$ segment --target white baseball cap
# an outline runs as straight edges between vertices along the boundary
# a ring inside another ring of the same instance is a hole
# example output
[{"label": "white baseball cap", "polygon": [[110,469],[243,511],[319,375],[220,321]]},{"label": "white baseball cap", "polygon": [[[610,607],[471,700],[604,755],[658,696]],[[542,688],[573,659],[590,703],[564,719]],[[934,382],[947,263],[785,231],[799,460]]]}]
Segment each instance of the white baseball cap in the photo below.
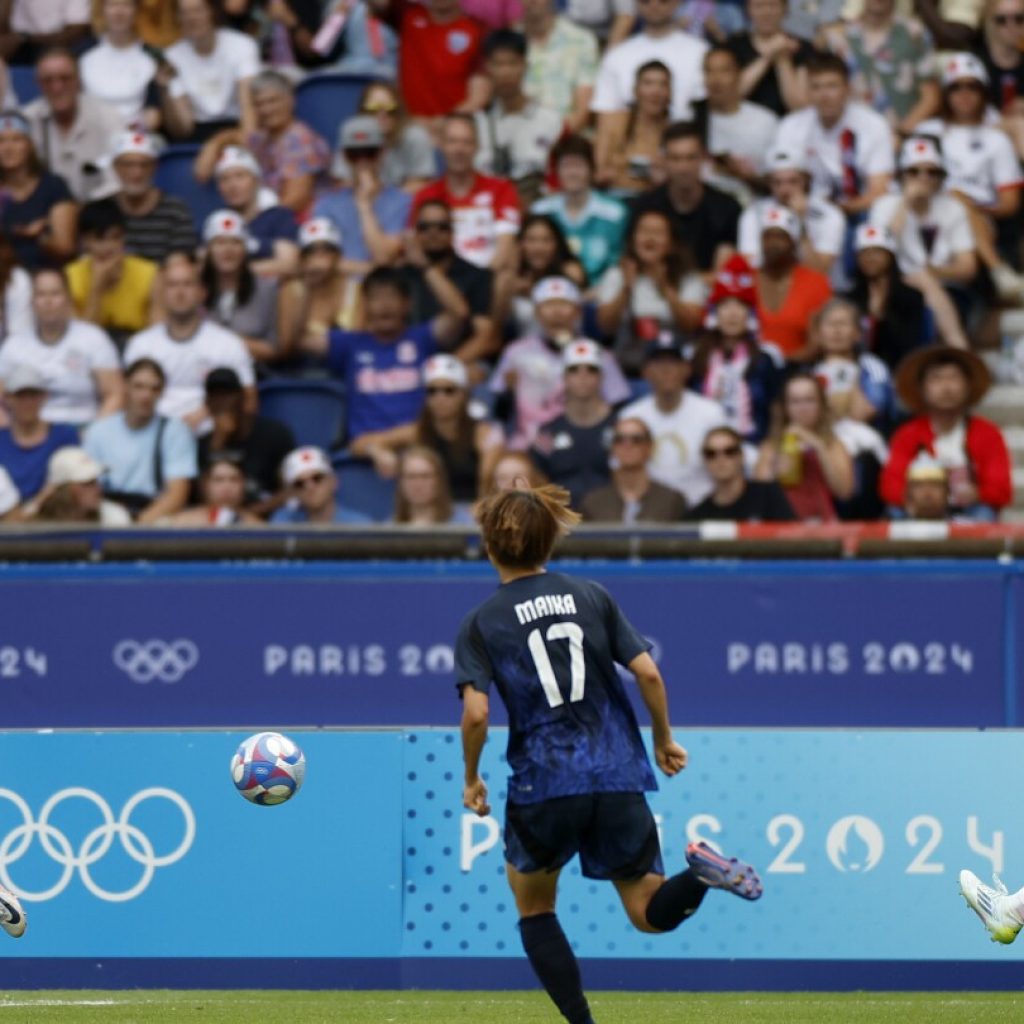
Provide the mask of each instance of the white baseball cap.
[{"label": "white baseball cap", "polygon": [[44,392],[48,391],[46,379],[42,373],[33,365],[23,363],[15,366],[4,380],[4,390],[9,394],[15,394],[21,391],[31,391]]},{"label": "white baseball cap", "polygon": [[760,227],[762,233],[768,230],[777,229],[785,231],[795,242],[799,241],[801,234],[801,225],[799,217],[793,211],[786,207],[778,204],[769,204],[762,213]]},{"label": "white baseball cap", "polygon": [[577,305],[581,304],[581,296],[578,288],[574,282],[565,277],[552,276],[541,279],[534,287],[531,294],[531,299],[534,305],[538,305],[546,301],[557,299],[569,301]]},{"label": "white baseball cap", "polygon": [[282,477],[286,486],[292,486],[302,477],[316,473],[333,473],[333,468],[329,458],[323,449],[313,446],[304,446],[294,450],[287,455],[282,466]]},{"label": "white baseball cap", "polygon": [[944,89],[957,80],[972,79],[987,85],[990,81],[987,71],[981,60],[973,54],[968,52],[961,52],[952,55],[943,65],[942,78],[942,85]]},{"label": "white baseball cap", "polygon": [[243,218],[233,210],[221,209],[209,215],[204,222],[203,233],[204,243],[209,243],[217,238],[233,238],[248,244],[249,236]]},{"label": "white baseball cap", "polygon": [[945,163],[941,152],[933,139],[925,137],[911,137],[904,141],[900,151],[899,162],[900,170],[921,165],[934,165],[945,171]]},{"label": "white baseball cap", "polygon": [[589,366],[602,369],[603,365],[601,348],[594,342],[586,339],[582,339],[570,343],[562,351],[563,370],[578,366]]},{"label": "white baseball cap", "polygon": [[219,176],[224,173],[231,170],[240,169],[247,171],[257,178],[262,178],[262,171],[255,157],[249,150],[238,146],[228,146],[223,151],[215,166],[215,176]]},{"label": "white baseball cap", "polygon": [[881,248],[895,255],[897,247],[896,240],[888,228],[870,224],[861,224],[856,230],[854,243],[856,253],[868,248]]},{"label": "white baseball cap", "polygon": [[46,480],[48,485],[57,486],[69,483],[88,483],[98,480],[105,470],[104,466],[96,460],[83,448],[75,446],[66,446],[57,450],[51,455],[48,463]]},{"label": "white baseball cap", "polygon": [[808,169],[806,160],[798,148],[777,145],[770,149],[765,157],[764,170],[767,175],[777,171],[798,171],[806,173]]},{"label": "white baseball cap", "polygon": [[120,157],[127,155],[139,155],[156,160],[159,154],[159,147],[157,139],[145,131],[125,131],[115,137],[112,150],[112,159],[116,161]]},{"label": "white baseball cap", "polygon": [[436,381],[448,381],[463,389],[468,387],[468,378],[466,368],[463,362],[456,357],[446,354],[438,354],[427,360],[423,368],[423,383],[428,386]]},{"label": "white baseball cap", "polygon": [[298,239],[300,250],[304,250],[315,244],[328,244],[341,251],[343,247],[341,234],[334,222],[325,217],[315,217],[303,224],[299,230]]}]

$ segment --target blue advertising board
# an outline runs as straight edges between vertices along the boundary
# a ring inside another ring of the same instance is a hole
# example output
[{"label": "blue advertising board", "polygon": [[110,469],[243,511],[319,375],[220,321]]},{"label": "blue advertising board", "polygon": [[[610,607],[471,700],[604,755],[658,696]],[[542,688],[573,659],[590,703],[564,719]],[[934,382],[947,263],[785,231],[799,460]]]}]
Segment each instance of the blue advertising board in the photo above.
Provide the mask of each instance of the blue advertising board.
[{"label": "blue advertising board", "polygon": [[[9,728],[192,726],[454,725],[459,712],[452,685],[453,643],[463,616],[492,591],[496,581],[487,566],[212,567],[6,571],[1,582],[0,681],[2,723]],[[650,566],[585,566],[581,571],[605,584],[639,628],[650,637],[666,680],[677,719],[698,725],[987,726],[1015,724],[1015,681],[1009,685],[1007,648],[1019,631],[1006,617],[1010,573],[1003,567],[664,565]]]},{"label": "blue advertising board", "polygon": [[[293,731],[309,760],[306,784],[289,804],[268,808],[248,804],[233,789],[226,765],[242,734],[217,732],[0,733],[4,770],[0,799],[0,879],[23,894],[30,920],[24,939],[4,943],[1,976],[5,987],[125,984],[250,987],[513,987],[532,984],[519,946],[514,907],[505,883],[501,841],[505,734],[495,729],[484,756],[494,815],[481,820],[461,808],[461,752],[457,730]],[[695,917],[667,936],[640,935],[630,927],[610,885],[581,878],[574,860],[560,889],[560,913],[592,987],[825,987],[841,971],[854,987],[976,987],[1020,977],[1024,946],[995,946],[955,891],[959,868],[1024,881],[1024,820],[1010,794],[1024,759],[1024,737],[1014,732],[889,731],[678,730],[691,755],[690,768],[652,795],[669,870],[682,868],[685,841],[701,837],[755,862],[763,873],[766,895],[755,905],[712,891]]]}]

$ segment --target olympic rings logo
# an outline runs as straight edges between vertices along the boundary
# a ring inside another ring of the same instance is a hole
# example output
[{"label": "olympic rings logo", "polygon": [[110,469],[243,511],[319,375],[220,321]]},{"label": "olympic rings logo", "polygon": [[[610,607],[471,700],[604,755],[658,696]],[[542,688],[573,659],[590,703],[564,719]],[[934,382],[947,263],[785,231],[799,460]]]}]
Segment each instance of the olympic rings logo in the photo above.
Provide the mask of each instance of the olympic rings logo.
[{"label": "olympic rings logo", "polygon": [[127,674],[132,681],[142,684],[157,680],[164,683],[174,683],[179,681],[199,662],[199,649],[192,640],[178,639],[170,642],[157,639],[151,639],[145,641],[123,640],[114,647],[113,658],[115,666]]},{"label": "olympic rings logo", "polygon": [[[44,803],[37,821],[25,800],[12,790],[0,787],[0,799],[10,801],[22,815],[23,823],[7,833],[0,842],[0,882],[17,892],[25,901],[38,902],[50,900],[61,894],[69,885],[76,870],[86,888],[99,899],[110,902],[126,902],[139,896],[149,885],[157,868],[167,866],[181,860],[192,846],[196,830],[195,814],[187,800],[175,791],[166,788],[152,787],[139,791],[126,802],[116,820],[108,803],[94,791],[80,787],[71,787],[56,792]],[[158,856],[149,837],[129,820],[133,813],[144,800],[165,799],[177,807],[184,819],[184,834],[176,849]],[[39,837],[42,850],[63,869],[56,883],[48,889],[31,892],[11,879],[9,868],[27,853],[35,836]],[[135,884],[120,892],[112,892],[100,886],[91,876],[91,867],[111,850],[115,837],[129,858],[143,867],[141,877]],[[102,823],[87,834],[76,851],[66,833],[50,823],[50,816],[63,801],[81,798],[92,803],[100,812]]]}]

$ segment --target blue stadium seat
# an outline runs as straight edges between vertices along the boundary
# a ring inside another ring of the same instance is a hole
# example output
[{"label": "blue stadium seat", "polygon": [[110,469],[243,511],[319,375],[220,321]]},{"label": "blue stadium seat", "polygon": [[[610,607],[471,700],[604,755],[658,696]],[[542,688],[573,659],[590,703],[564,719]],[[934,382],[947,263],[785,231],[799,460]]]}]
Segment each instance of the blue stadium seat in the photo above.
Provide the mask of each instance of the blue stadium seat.
[{"label": "blue stadium seat", "polygon": [[197,229],[201,229],[204,221],[208,215],[221,207],[223,203],[214,183],[201,184],[194,178],[193,167],[200,146],[193,144],[177,144],[166,147],[159,156],[154,183],[162,190],[183,200],[192,210]]},{"label": "blue stadium seat", "polygon": [[290,427],[298,444],[317,446],[329,451],[341,442],[344,431],[346,406],[343,387],[335,381],[321,379],[272,379],[259,384],[260,411],[262,415],[281,421]]},{"label": "blue stadium seat", "polygon": [[394,516],[395,481],[380,478],[369,460],[357,458],[344,451],[335,455],[332,461],[340,480],[339,493],[340,503],[346,508],[361,512],[376,521],[385,522]]},{"label": "blue stadium seat", "polygon": [[333,149],[336,143],[339,125],[356,112],[359,99],[365,87],[378,78],[372,76],[325,73],[321,75],[313,75],[301,81],[296,88],[296,117],[306,123],[325,139]]},{"label": "blue stadium seat", "polygon": [[22,106],[40,96],[41,92],[36,78],[34,65],[9,65],[8,69],[11,84],[18,98],[18,104]]}]

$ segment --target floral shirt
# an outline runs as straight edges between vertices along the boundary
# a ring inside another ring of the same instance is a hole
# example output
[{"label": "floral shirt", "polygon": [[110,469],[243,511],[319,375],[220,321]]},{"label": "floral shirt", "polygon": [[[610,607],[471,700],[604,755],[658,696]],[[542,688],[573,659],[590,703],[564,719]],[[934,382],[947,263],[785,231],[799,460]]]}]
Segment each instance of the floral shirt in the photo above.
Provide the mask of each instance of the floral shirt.
[{"label": "floral shirt", "polygon": [[252,152],[263,171],[263,183],[278,194],[286,180],[309,174],[319,177],[326,171],[330,163],[331,153],[327,142],[303,122],[294,121],[277,139],[272,139],[266,132],[259,130],[249,133],[246,140],[246,147]]}]

